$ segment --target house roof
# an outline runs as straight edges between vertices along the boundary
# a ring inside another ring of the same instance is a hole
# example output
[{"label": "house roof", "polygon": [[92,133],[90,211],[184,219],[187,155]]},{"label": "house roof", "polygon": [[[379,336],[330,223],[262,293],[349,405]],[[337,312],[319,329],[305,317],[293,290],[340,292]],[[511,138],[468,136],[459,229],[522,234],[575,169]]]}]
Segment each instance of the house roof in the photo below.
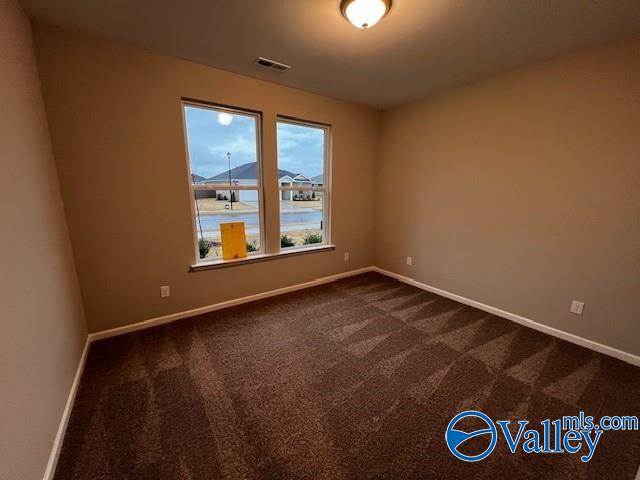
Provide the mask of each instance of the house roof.
[{"label": "house roof", "polygon": [[[231,169],[231,178],[235,180],[248,179],[257,179],[257,167],[256,162],[250,162],[238,166]],[[210,183],[223,181],[222,182],[228,181],[229,177],[229,170],[224,170],[224,171],[205,180]],[[288,171],[279,169],[278,174],[279,178],[288,175],[293,177],[297,174]]]},{"label": "house roof", "polygon": [[298,182],[308,182],[316,184],[323,184],[323,175],[321,174],[310,178],[302,174],[296,174],[293,178],[290,174],[280,177],[279,180],[281,182],[291,182],[289,183]]}]

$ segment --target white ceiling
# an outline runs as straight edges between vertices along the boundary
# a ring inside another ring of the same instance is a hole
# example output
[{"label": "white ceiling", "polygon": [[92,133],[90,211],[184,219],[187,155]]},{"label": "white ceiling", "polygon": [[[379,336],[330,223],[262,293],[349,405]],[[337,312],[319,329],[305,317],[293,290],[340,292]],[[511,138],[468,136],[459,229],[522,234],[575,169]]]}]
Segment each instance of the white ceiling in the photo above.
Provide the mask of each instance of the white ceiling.
[{"label": "white ceiling", "polygon": [[[258,78],[379,108],[387,108],[428,96],[439,90],[463,84],[590,45],[640,32],[640,0],[394,0],[390,14],[371,30],[359,30],[350,25],[339,13],[339,0],[24,0],[23,4],[31,16],[40,21],[135,45],[152,51],[175,56]],[[253,64],[257,56],[263,56],[292,65],[292,69],[284,73],[265,70]]]}]

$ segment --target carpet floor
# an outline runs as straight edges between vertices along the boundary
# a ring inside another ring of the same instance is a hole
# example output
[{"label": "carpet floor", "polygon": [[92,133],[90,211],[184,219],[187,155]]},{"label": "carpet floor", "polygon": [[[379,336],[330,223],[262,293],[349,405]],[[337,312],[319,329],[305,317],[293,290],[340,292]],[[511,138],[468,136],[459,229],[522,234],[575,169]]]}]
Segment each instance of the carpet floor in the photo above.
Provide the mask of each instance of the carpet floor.
[{"label": "carpet floor", "polygon": [[640,463],[640,431],[604,432],[591,462],[581,463],[579,455],[510,453],[502,436],[491,455],[476,463],[461,462],[450,453],[443,438],[450,419],[464,409],[479,409],[493,419],[527,419],[539,428],[539,422],[585,411],[588,415],[640,415],[640,369],[372,272],[320,286],[93,343],[59,459],[55,479],[406,479],[416,478],[433,479],[634,479]]}]

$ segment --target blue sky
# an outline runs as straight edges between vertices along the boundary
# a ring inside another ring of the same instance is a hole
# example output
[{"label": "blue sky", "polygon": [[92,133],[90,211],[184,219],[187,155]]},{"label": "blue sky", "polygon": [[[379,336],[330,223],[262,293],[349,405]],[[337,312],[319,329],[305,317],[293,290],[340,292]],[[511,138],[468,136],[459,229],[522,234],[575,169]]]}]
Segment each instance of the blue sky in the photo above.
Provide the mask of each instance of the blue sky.
[{"label": "blue sky", "polygon": [[[232,153],[231,168],[247,163],[256,161],[256,123],[254,117],[235,114],[219,116],[219,112],[211,109],[185,106],[185,119],[187,127],[187,138],[192,172],[207,178],[228,170],[227,152]],[[278,142],[278,168],[297,173],[302,173],[311,177],[321,174],[323,169],[323,142],[324,130],[283,123],[279,123],[277,128]]]},{"label": "blue sky", "polygon": [[314,177],[323,173],[324,141],[324,130],[322,129],[303,126],[285,123],[278,123],[277,127],[278,149],[277,147],[278,161],[278,168],[296,173],[302,173],[310,177]]}]

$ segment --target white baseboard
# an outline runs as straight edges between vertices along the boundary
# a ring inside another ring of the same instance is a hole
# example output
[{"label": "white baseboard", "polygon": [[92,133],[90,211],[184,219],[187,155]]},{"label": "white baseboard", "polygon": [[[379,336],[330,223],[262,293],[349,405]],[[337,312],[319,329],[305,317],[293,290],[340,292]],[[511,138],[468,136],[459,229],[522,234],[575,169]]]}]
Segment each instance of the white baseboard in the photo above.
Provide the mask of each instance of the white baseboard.
[{"label": "white baseboard", "polygon": [[44,475],[43,480],[53,480],[56,468],[72,409],[85,365],[90,344],[94,341],[148,328],[205,313],[286,293],[331,282],[340,279],[372,271],[374,267],[365,267],[359,269],[319,278],[308,282],[252,295],[219,303],[155,318],[125,326],[89,334],[86,341],[61,419]]},{"label": "white baseboard", "polygon": [[[368,272],[374,271],[416,287],[479,309],[526,326],[536,330],[587,348],[619,359],[640,367],[640,357],[558,329],[536,322],[532,320],[435,287],[427,285],[402,275],[376,267],[370,266],[320,278],[304,283],[247,296],[198,308],[150,319],[133,324],[89,334],[75,375],[46,469],[43,480],[52,480],[59,456],[74,402],[84,368],[90,344],[94,341],[148,328],[186,318],[298,290],[332,282],[336,280]],[[640,469],[636,479],[640,480]]]},{"label": "white baseboard", "polygon": [[58,460],[61,450],[75,399],[84,369],[91,341],[89,337],[87,337],[77,368],[63,412],[61,420],[56,434],[44,475],[43,480],[53,480]]},{"label": "white baseboard", "polygon": [[370,266],[320,278],[307,282],[251,295],[189,310],[150,319],[133,324],[89,334],[89,342],[129,333],[186,318],[282,294],[331,282],[339,279],[364,273],[374,271],[416,287],[479,309],[526,326],[536,330],[621,360],[640,367],[640,356],[635,355],[537,322],[531,319],[461,296],[417,281],[408,277],[374,266]]},{"label": "white baseboard", "polygon": [[329,283],[336,280],[372,271],[375,268],[370,266],[320,278],[307,282],[251,295],[189,310],[150,319],[133,324],[93,333],[89,335],[90,341],[94,341],[148,328],[182,319],[250,302],[319,285]]},{"label": "white baseboard", "polygon": [[373,267],[372,270],[416,287],[476,308],[515,322],[541,332],[598,352],[621,360],[636,366],[640,366],[640,357],[636,355],[557,329],[537,322],[528,318],[487,305],[482,303],[417,281],[408,277],[377,267]]}]

